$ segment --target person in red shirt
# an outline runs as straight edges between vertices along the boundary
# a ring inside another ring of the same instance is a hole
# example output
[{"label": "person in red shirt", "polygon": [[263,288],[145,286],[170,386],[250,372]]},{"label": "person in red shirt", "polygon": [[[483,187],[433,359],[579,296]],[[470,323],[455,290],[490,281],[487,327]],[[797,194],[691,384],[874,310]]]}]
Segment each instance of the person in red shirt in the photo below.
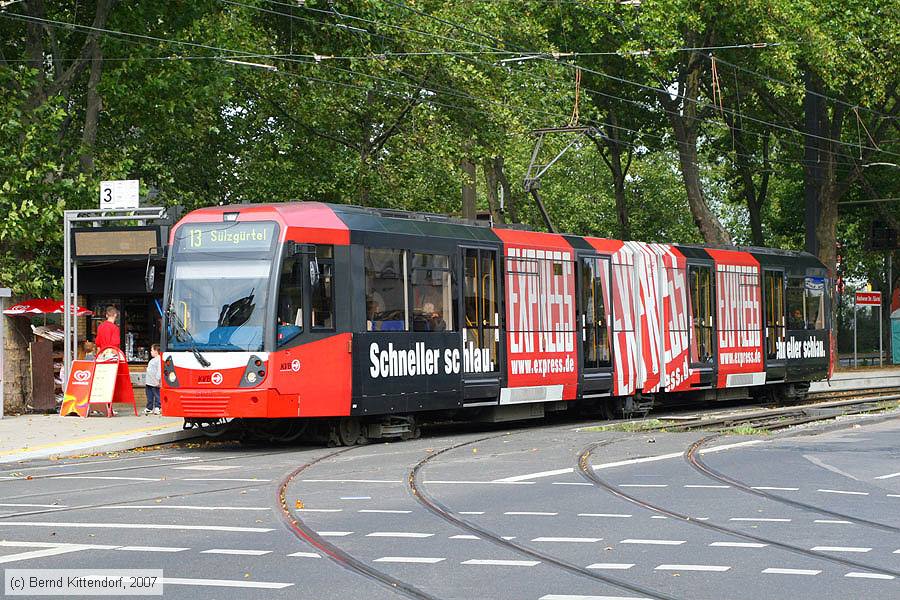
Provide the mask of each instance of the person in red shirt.
[{"label": "person in red shirt", "polygon": [[116,323],[119,313],[115,306],[109,305],[106,309],[106,321],[102,322],[98,327],[95,342],[98,351],[107,347],[113,347],[120,350],[120,330]]}]

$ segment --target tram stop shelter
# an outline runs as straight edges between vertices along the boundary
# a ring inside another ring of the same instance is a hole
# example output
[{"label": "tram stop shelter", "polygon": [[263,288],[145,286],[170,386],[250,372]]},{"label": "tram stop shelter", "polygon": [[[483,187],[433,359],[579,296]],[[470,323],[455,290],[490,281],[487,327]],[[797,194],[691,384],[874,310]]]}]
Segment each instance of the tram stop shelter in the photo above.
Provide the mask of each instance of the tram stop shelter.
[{"label": "tram stop shelter", "polygon": [[[63,316],[64,344],[63,354],[64,372],[68,374],[73,360],[79,358],[83,342],[94,340],[98,326],[105,318],[105,307],[112,305],[119,309],[120,346],[127,359],[137,403],[144,400],[144,373],[150,357],[150,346],[161,340],[163,286],[169,229],[181,215],[181,207],[140,207],[141,208],[72,210],[64,212],[65,230]],[[90,317],[76,317],[69,308],[75,305],[87,306],[94,314]],[[146,277],[152,270],[156,277]]]}]

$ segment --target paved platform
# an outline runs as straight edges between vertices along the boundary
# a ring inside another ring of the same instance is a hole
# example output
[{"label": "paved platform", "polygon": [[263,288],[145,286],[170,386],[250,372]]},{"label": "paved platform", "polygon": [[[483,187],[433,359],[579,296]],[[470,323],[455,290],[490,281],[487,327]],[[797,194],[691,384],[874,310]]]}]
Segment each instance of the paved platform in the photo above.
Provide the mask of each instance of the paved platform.
[{"label": "paved platform", "polygon": [[116,406],[117,415],[111,418],[95,416],[84,418],[74,416],[40,415],[7,416],[0,420],[0,464],[33,459],[59,457],[126,450],[148,445],[167,443],[195,437],[193,433],[182,430],[183,419],[157,416],[134,416],[130,406]]},{"label": "paved platform", "polygon": [[814,382],[810,388],[811,392],[837,391],[855,389],[874,389],[890,387],[900,387],[900,366],[889,366],[882,368],[868,368],[840,370],[836,371],[830,383],[826,381]]}]

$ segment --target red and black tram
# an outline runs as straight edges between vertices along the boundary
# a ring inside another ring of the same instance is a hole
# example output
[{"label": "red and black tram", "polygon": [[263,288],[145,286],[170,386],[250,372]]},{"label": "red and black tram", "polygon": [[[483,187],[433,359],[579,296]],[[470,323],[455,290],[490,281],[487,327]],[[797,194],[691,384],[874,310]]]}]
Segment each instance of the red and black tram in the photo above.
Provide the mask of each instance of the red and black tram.
[{"label": "red and black tram", "polygon": [[543,233],[434,215],[309,202],[215,207],[192,211],[172,229],[166,274],[162,412],[213,433],[230,423],[279,440],[314,431],[347,445],[370,438],[415,436],[419,419],[448,418],[496,421],[531,418],[575,406],[616,414],[647,411],[655,401],[680,397],[701,400],[771,397],[785,399],[803,397],[812,381],[828,377],[832,367],[831,284],[824,266],[810,254],[759,248],[719,248],[636,242]]}]

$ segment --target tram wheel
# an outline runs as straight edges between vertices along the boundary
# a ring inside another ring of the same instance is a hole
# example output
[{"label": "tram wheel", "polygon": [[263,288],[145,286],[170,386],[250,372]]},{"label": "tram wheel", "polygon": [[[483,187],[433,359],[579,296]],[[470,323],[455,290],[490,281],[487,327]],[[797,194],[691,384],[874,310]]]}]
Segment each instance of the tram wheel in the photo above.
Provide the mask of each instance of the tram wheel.
[{"label": "tram wheel", "polygon": [[359,419],[354,417],[344,417],[339,419],[335,427],[337,440],[341,446],[352,446],[358,444],[364,443],[366,440],[362,430],[362,425]]}]

